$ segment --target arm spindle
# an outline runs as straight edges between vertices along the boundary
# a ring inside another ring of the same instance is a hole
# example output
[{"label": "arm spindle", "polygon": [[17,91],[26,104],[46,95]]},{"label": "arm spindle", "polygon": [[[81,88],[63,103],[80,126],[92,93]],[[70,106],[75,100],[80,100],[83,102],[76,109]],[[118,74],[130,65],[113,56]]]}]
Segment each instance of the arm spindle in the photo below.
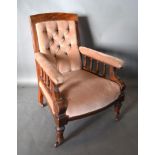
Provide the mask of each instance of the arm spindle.
[{"label": "arm spindle", "polygon": [[103,77],[106,77],[106,64],[103,64]]},{"label": "arm spindle", "polygon": [[87,58],[84,54],[84,63],[83,66],[85,70],[87,67]]},{"label": "arm spindle", "polygon": [[92,71],[93,63],[92,58],[90,58],[90,62],[89,67],[90,71]]},{"label": "arm spindle", "polygon": [[96,60],[96,74],[100,73],[99,72],[99,61]]}]

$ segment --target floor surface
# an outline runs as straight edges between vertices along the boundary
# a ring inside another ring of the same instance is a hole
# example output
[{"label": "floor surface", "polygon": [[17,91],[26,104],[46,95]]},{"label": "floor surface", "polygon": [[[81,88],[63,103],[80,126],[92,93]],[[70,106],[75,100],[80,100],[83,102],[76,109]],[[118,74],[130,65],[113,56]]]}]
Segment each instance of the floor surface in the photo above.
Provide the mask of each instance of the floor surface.
[{"label": "floor surface", "polygon": [[66,139],[65,143],[57,148],[54,148],[53,145],[55,142],[55,125],[52,117],[48,107],[42,108],[37,104],[37,87],[33,86],[27,86],[22,85],[18,86],[18,119],[17,131],[18,133],[17,141],[18,145],[18,155],[137,155],[138,153],[138,105],[137,80],[126,80],[127,86],[126,95],[126,99],[121,110],[121,119],[119,122],[115,122],[114,118],[114,114],[113,107],[92,116],[88,117],[84,119],[74,121],[69,123],[66,127],[64,135]]}]

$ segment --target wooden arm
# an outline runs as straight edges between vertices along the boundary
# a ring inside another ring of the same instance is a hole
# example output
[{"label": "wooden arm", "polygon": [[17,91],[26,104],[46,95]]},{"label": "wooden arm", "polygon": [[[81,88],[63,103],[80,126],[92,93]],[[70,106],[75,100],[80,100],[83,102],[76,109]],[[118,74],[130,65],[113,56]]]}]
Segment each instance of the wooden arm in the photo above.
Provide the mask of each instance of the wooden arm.
[{"label": "wooden arm", "polygon": [[106,54],[100,52],[84,47],[80,46],[82,47],[79,47],[80,52],[84,55],[92,58],[101,62],[112,66],[118,68],[122,68],[124,63],[123,60],[120,59]]},{"label": "wooden arm", "polygon": [[57,85],[58,84],[59,84],[63,83],[64,79],[63,80],[63,75],[57,70],[56,65],[54,62],[55,61],[54,58],[51,57],[53,56],[45,54],[38,52],[36,53],[35,54],[35,59],[36,61],[39,65],[50,78],[53,82],[53,83]]},{"label": "wooden arm", "polygon": [[[63,78],[59,72],[52,66],[49,64],[48,59],[41,54],[40,56],[40,53],[37,57],[35,53],[36,60],[36,64],[38,69],[38,81],[41,81],[43,83],[48,94],[50,94],[50,98],[51,98],[53,102],[54,118],[57,124],[58,125],[62,124],[60,123],[66,124],[68,119],[68,116],[66,114],[67,107],[67,103],[65,99],[62,95],[59,90],[59,85],[62,84],[63,80]],[[52,74],[56,74],[55,76]],[[48,69],[50,68],[51,70]],[[57,80],[58,79],[60,80]]]},{"label": "wooden arm", "polygon": [[54,109],[55,113],[57,116],[58,117],[59,115],[63,116],[61,115],[65,115],[67,108],[67,103],[65,99],[61,94],[59,90],[59,84],[54,84],[52,80],[46,73],[43,68],[40,68],[42,67],[38,64],[37,64],[39,68],[39,81],[41,81],[44,85],[45,86],[47,91],[50,95],[50,96],[52,99],[54,105]]},{"label": "wooden arm", "polygon": [[[117,83],[120,87],[120,88],[122,92],[125,88],[125,83],[121,80],[119,78],[117,74],[117,69],[121,67],[118,66],[122,66],[121,64],[119,65],[117,64],[121,61],[118,61],[118,63],[116,58],[111,57],[105,58],[105,55],[100,56],[102,55],[99,54],[98,56],[98,52],[94,54],[94,52],[89,50],[89,52],[88,53],[88,48],[86,53],[85,49],[87,49],[83,47],[81,47],[81,52],[80,50],[82,57],[82,67],[83,69],[88,71],[101,77],[107,78],[108,79],[112,81]],[[109,61],[111,63],[106,63],[105,61]],[[116,59],[116,60],[112,62],[113,59]],[[116,66],[118,67],[113,67]]]},{"label": "wooden arm", "polygon": [[116,82],[120,87],[120,88],[122,92],[125,88],[126,87],[124,82],[118,77],[117,73],[117,69],[111,66],[109,68],[109,79],[112,81]]}]

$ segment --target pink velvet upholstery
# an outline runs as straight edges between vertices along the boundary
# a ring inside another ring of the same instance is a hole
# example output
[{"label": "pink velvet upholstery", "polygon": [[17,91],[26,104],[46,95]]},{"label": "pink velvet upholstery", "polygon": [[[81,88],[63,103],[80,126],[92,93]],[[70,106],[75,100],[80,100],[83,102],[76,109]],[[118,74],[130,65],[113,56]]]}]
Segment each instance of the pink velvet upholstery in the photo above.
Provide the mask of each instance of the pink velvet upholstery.
[{"label": "pink velvet upholstery", "polygon": [[102,62],[113,66],[117,68],[121,68],[123,66],[124,62],[124,61],[120,59],[107,54],[102,53],[98,51],[92,50],[92,49],[80,46],[79,49],[81,53],[89,57],[91,57]]},{"label": "pink velvet upholstery", "polygon": [[81,61],[78,46],[77,35],[76,30],[76,26],[75,21],[70,21],[59,20],[55,21],[50,21],[38,23],[36,25],[37,34],[38,38],[40,52],[46,54],[51,54],[55,60],[56,61],[56,65],[59,72],[63,73],[71,71],[73,71],[81,69]]},{"label": "pink velvet upholstery", "polygon": [[[117,99],[120,94],[120,89],[119,85],[109,80],[102,78],[83,70],[79,70],[77,71],[69,72],[63,74],[64,79],[64,83],[60,85],[59,90],[60,88],[60,91],[67,100],[68,106],[66,113],[69,117],[73,117],[85,114],[99,109],[108,106],[110,102],[111,103]],[[39,82],[39,84],[43,91],[50,105],[51,109],[53,109],[53,103],[43,84]]]},{"label": "pink velvet upholstery", "polygon": [[59,84],[63,83],[64,79],[63,80],[63,75],[57,70],[55,58],[54,60],[53,56],[50,55],[52,54],[46,54],[38,52],[39,53],[35,53],[35,59],[38,64],[39,64],[49,77],[55,84]]},{"label": "pink velvet upholstery", "polygon": [[[75,21],[59,20],[40,22],[36,24],[36,28],[39,46],[40,52],[35,54],[35,58],[37,62],[43,69],[53,82],[57,85],[59,85],[59,90],[61,94],[65,97],[68,105],[66,113],[69,117],[73,117],[85,114],[102,108],[107,106],[118,98],[120,94],[120,88],[118,84],[109,80],[102,78],[81,69],[81,63],[80,52],[85,55],[93,58],[104,63],[109,64],[117,68],[120,68],[124,65],[122,60],[85,47],[78,47],[78,42],[77,38],[76,25]],[[51,108],[53,113],[55,113],[53,107],[53,102],[51,96],[42,81],[40,81],[39,85]]]}]

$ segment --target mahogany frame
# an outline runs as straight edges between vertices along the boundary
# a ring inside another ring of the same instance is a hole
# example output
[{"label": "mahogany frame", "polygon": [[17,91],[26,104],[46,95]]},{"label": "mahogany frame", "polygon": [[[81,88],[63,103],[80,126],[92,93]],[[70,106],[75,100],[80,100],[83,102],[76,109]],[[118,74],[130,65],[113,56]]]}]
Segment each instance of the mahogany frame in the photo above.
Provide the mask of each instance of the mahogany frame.
[{"label": "mahogany frame", "polygon": [[[49,104],[49,106],[51,111],[53,115],[56,125],[56,140],[55,147],[63,143],[64,140],[63,133],[65,129],[65,125],[70,121],[83,118],[101,111],[109,107],[110,106],[114,105],[114,109],[116,114],[116,120],[120,119],[119,118],[120,113],[121,103],[124,99],[124,94],[125,86],[124,82],[119,79],[117,75],[117,69],[111,65],[105,64],[91,57],[86,56],[82,54],[81,53],[82,65],[82,69],[97,75],[101,77],[106,78],[117,83],[120,87],[121,89],[121,93],[119,97],[113,102],[106,107],[103,108],[92,112],[90,112],[80,116],[76,116],[71,118],[70,117],[66,115],[67,105],[67,103],[64,97],[60,94],[59,90],[58,85],[54,84],[53,82],[46,73],[39,65],[36,61],[36,67],[38,82],[38,100],[40,104],[43,108],[44,105],[43,100],[44,95],[42,90],[39,85],[40,81],[44,86],[47,91],[50,95],[50,96],[53,101],[55,114],[53,114],[52,109]],[[31,31],[32,33],[33,43],[34,53],[39,52],[39,48],[37,34],[35,25],[36,23],[51,20],[73,20],[75,21],[77,25],[78,43],[81,42],[78,40],[80,40],[78,28],[78,17],[76,14],[66,13],[46,13],[42,14],[39,14],[30,16]]]}]

